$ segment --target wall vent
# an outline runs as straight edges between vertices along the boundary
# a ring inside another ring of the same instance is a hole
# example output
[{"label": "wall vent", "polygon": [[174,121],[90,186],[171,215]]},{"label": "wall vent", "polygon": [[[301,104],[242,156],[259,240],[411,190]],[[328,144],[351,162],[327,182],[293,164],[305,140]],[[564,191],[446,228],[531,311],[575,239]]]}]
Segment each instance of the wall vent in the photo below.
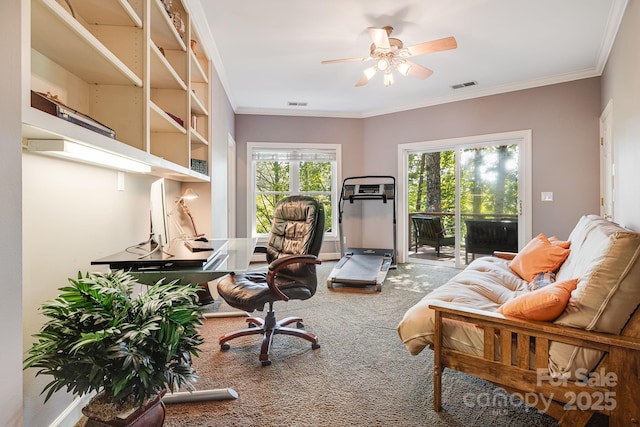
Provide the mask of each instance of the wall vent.
[{"label": "wall vent", "polygon": [[306,107],[308,104],[308,102],[301,102],[289,101],[288,104],[288,106],[293,106]]},{"label": "wall vent", "polygon": [[471,82],[467,82],[453,85],[450,87],[455,90],[455,89],[459,89],[471,86],[474,86],[478,84],[476,81],[469,81]]}]

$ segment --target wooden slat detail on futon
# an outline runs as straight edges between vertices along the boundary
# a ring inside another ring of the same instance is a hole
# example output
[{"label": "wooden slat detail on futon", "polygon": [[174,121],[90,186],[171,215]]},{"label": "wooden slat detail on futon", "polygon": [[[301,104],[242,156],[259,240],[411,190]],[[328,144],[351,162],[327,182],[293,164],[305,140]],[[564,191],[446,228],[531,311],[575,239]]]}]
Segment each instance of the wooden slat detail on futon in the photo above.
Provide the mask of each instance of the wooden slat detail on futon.
[{"label": "wooden slat detail on futon", "polygon": [[517,334],[517,354],[516,358],[517,362],[517,366],[524,369],[528,369],[530,361],[530,336],[525,334]]},{"label": "wooden slat detail on futon", "polygon": [[512,359],[512,335],[510,330],[504,328],[500,330],[500,360],[502,365],[511,365]]},{"label": "wooden slat detail on futon", "polygon": [[484,327],[484,358],[488,360],[495,361],[495,346],[496,330],[491,327]]},{"label": "wooden slat detail on futon", "polygon": [[549,342],[549,340],[545,338],[539,337],[535,337],[535,367],[539,369],[546,369],[548,366]]}]

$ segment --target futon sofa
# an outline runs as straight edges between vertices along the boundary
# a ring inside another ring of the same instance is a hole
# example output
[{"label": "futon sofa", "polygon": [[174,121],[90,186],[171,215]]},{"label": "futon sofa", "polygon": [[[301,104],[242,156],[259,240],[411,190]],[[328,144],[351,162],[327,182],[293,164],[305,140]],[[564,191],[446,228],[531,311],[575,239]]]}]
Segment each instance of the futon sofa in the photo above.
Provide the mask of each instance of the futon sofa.
[{"label": "futon sofa", "polygon": [[527,402],[552,403],[537,407],[560,421],[560,425],[585,425],[595,411],[609,415],[610,425],[634,425],[640,422],[640,404],[636,396],[640,388],[640,292],[640,235],[594,214],[581,217],[566,242],[539,234],[517,254],[501,254],[476,259],[447,283],[430,293],[406,312],[398,327],[399,337],[413,356],[427,347],[434,349],[434,410],[441,411],[441,381],[444,368],[454,369],[486,379],[518,396],[540,396]]}]

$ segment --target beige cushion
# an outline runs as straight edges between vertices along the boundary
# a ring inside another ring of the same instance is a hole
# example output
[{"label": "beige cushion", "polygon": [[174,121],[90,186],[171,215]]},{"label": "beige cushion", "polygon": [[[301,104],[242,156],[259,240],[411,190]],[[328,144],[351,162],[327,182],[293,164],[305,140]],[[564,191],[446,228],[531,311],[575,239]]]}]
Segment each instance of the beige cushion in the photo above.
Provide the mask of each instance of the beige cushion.
[{"label": "beige cushion", "polygon": [[[463,307],[467,307],[494,312],[505,302],[529,291],[530,285],[511,270],[508,265],[509,261],[492,257],[483,257],[475,260],[461,272],[444,285],[431,292],[415,305],[407,310],[397,329],[402,341],[412,355],[417,355],[428,345],[433,344],[434,324],[434,312],[428,307],[431,303],[439,301],[454,303]],[[444,345],[448,347],[468,353],[481,355],[483,351],[483,331],[472,325],[449,322],[443,326]]]},{"label": "beige cushion", "polygon": [[[576,310],[566,310],[554,323],[584,329],[619,334],[640,302],[640,233],[629,231],[598,216],[590,215],[581,218],[569,237],[571,244],[571,253],[558,272],[556,280],[561,281],[576,277],[579,278],[577,287],[572,293],[570,306],[576,306]],[[551,373],[556,376],[571,377],[577,368],[593,369],[602,356],[603,353],[555,342],[550,344],[550,361]]]}]

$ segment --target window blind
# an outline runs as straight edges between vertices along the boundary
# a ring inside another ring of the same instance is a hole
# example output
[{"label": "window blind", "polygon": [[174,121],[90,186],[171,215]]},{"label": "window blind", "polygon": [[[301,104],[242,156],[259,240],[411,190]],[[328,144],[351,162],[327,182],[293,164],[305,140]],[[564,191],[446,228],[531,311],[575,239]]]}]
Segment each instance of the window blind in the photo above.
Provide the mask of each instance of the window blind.
[{"label": "window blind", "polygon": [[252,152],[252,159],[255,161],[309,161],[328,162],[337,160],[336,150],[332,149],[281,149],[268,149],[254,148]]}]

